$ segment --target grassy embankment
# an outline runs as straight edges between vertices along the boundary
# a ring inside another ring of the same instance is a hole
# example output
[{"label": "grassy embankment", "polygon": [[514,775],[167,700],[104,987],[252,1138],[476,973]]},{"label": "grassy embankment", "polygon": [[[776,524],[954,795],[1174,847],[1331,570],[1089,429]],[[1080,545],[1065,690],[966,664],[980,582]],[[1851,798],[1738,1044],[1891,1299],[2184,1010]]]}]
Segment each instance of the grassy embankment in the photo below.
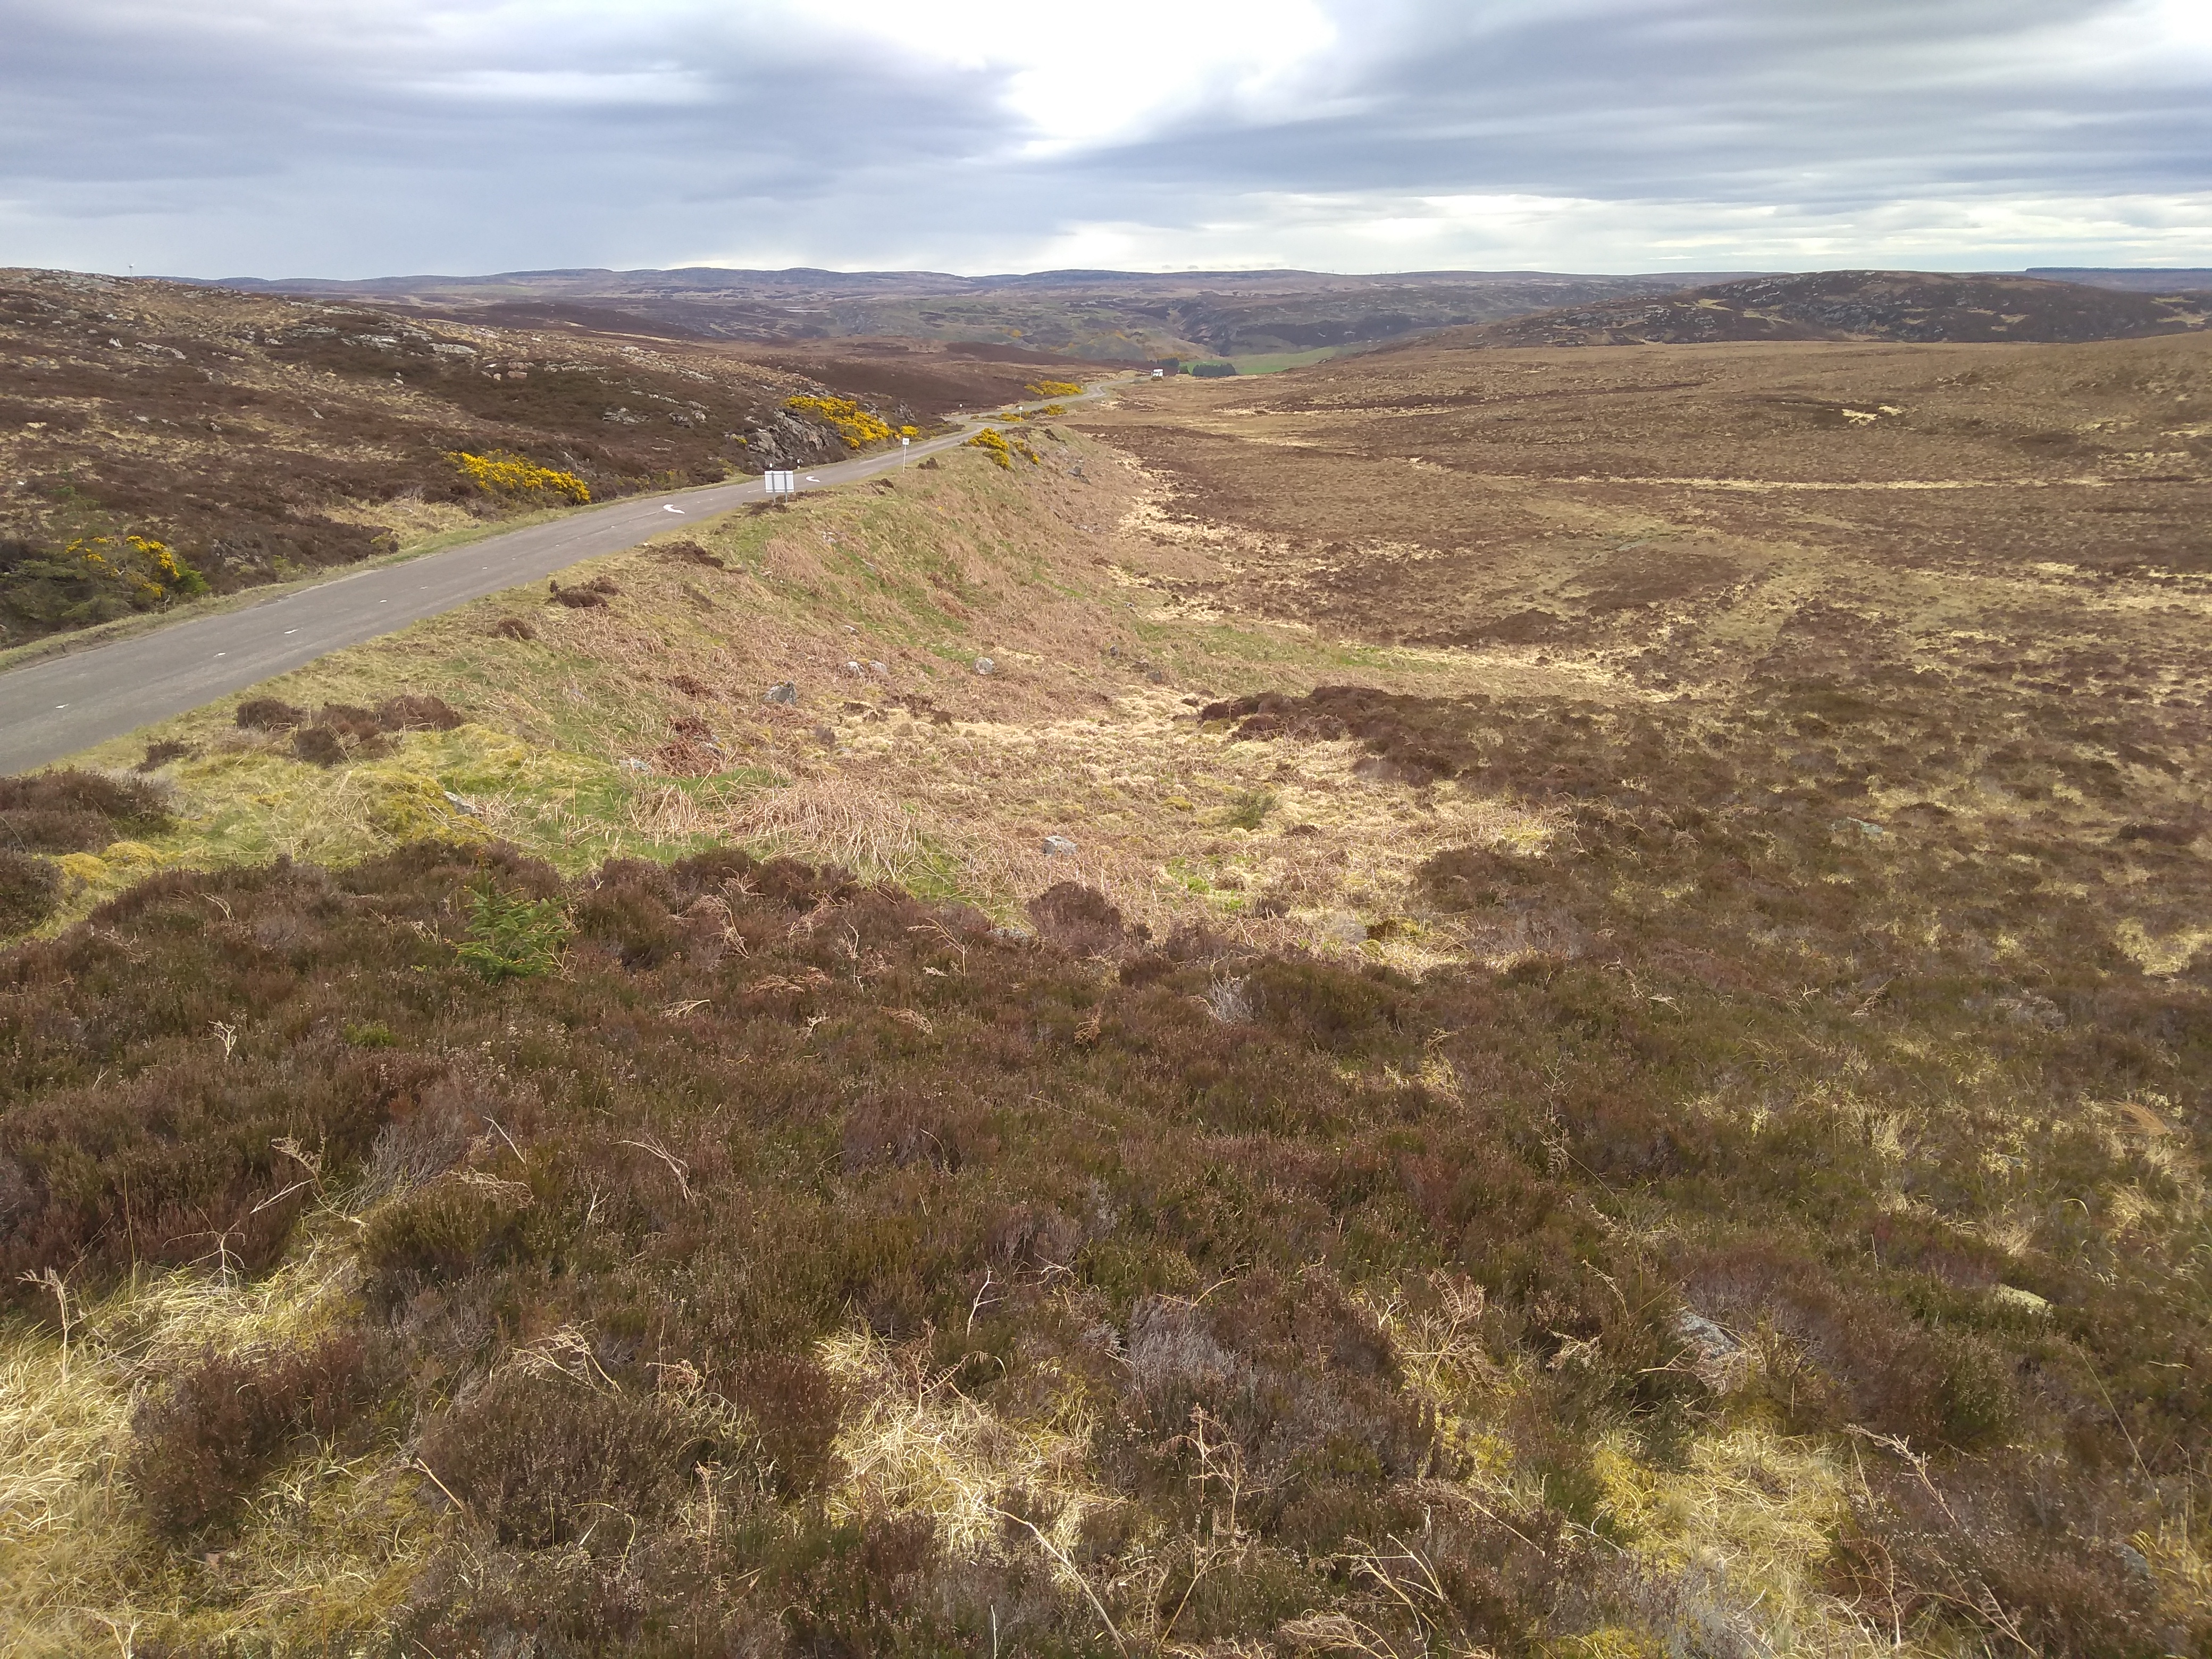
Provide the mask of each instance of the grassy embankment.
[{"label": "grassy embankment", "polygon": [[[129,769],[156,744],[174,746],[152,772],[174,792],[174,828],[65,859],[71,893],[56,926],[157,868],[291,858],[343,863],[428,834],[507,841],[574,873],[611,856],[674,857],[726,841],[824,860],[1007,915],[1058,873],[1079,873],[1154,924],[1211,919],[1285,944],[1323,925],[1353,940],[1401,908],[1419,858],[1468,838],[1541,840],[1542,823],[1501,802],[1448,794],[1413,810],[1352,772],[1358,756],[1338,744],[1298,759],[1201,735],[1191,716],[1213,696],[1340,677],[1462,688],[1495,678],[1435,653],[1330,644],[1294,627],[1179,614],[1119,574],[1105,552],[1139,486],[1133,477],[1083,441],[1057,442],[1030,429],[1042,462],[1001,470],[967,450],[872,487],[807,498],[790,510],[744,512],[568,574],[567,587],[600,579],[618,591],[603,605],[570,609],[536,587],[495,597],[255,688],[311,717],[327,705],[367,708],[398,694],[441,696],[467,720],[456,730],[402,732],[347,744],[338,764],[305,764],[293,731],[240,729],[232,700],[98,748],[85,763]],[[1077,854],[1047,863],[1042,842],[1054,833],[1074,840]],[[1419,928],[1399,927],[1391,949],[1419,951]],[[761,700],[783,681],[798,692],[789,706]],[[1262,895],[1289,886],[1297,903],[1261,906]]]}]

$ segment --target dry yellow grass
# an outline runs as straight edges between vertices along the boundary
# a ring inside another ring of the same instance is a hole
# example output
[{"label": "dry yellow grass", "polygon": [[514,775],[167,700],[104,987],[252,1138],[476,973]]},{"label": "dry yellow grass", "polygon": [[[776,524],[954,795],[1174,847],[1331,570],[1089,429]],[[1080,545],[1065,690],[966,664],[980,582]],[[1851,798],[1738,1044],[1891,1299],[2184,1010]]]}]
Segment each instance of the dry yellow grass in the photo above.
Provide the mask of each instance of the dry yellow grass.
[{"label": "dry yellow grass", "polygon": [[166,1641],[276,1652],[372,1639],[435,1536],[435,1525],[412,1499],[415,1476],[389,1458],[349,1462],[320,1452],[285,1468],[221,1552],[185,1568],[151,1546],[118,1471],[138,1400],[148,1387],[204,1352],[276,1351],[301,1346],[344,1311],[356,1272],[342,1229],[306,1246],[269,1278],[249,1282],[218,1270],[153,1273],[88,1306],[71,1302],[66,1347],[44,1331],[16,1326],[0,1345],[0,1651],[32,1659],[112,1651],[130,1656],[137,1633],[159,1630]]}]

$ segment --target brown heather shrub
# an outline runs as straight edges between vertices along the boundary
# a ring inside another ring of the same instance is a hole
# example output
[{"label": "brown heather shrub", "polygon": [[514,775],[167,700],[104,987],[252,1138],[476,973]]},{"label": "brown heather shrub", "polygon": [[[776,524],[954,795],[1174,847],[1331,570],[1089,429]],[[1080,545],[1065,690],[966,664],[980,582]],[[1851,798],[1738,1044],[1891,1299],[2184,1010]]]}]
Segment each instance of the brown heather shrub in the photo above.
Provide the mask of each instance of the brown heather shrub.
[{"label": "brown heather shrub", "polygon": [[188,756],[195,752],[191,744],[178,740],[164,739],[150,744],[135,769],[141,774],[152,773],[170,761]]},{"label": "brown heather shrub", "polygon": [[59,906],[62,883],[60,869],[49,860],[7,847],[0,847],[0,936],[26,933],[47,919]]},{"label": "brown heather shrub", "polygon": [[325,731],[342,740],[352,744],[366,743],[382,736],[386,728],[377,710],[362,706],[334,703],[325,705],[316,714],[313,729]]},{"label": "brown heather shrub", "polygon": [[532,1548],[559,1546],[608,1521],[623,1528],[653,1521],[686,1495],[696,1464],[717,1449],[700,1440],[669,1401],[653,1396],[634,1397],[599,1382],[509,1370],[494,1377],[450,1409],[423,1438],[422,1459],[501,1543]]},{"label": "brown heather shrub", "polygon": [[0,846],[20,851],[64,852],[95,849],[130,833],[157,833],[171,823],[168,791],[158,781],[64,769],[0,778]]},{"label": "brown heather shrub", "polygon": [[575,609],[604,607],[611,598],[620,596],[621,589],[609,578],[601,574],[583,584],[563,588],[556,579],[549,582],[548,604]]},{"label": "brown heather shrub", "polygon": [[137,1409],[124,1472],[155,1530],[179,1540],[196,1536],[227,1520],[291,1444],[309,1437],[327,1441],[339,1433],[371,1398],[373,1386],[361,1336],[342,1333],[307,1351],[207,1352],[155,1389]]},{"label": "brown heather shrub", "polygon": [[534,1196],[527,1183],[491,1176],[477,1184],[462,1178],[445,1180],[404,1194],[379,1209],[363,1233],[362,1247],[371,1300],[386,1307],[403,1302],[422,1291],[459,1281],[482,1269],[506,1265],[523,1258],[529,1248]]},{"label": "brown heather shrub", "polygon": [[676,542],[653,544],[648,550],[654,556],[677,562],[716,569],[725,568],[725,561],[694,541],[680,540]]},{"label": "brown heather shrub", "polygon": [[536,629],[526,617],[508,617],[501,619],[490,626],[487,632],[495,636],[521,642],[533,641],[537,637]]},{"label": "brown heather shrub", "polygon": [[374,707],[328,703],[311,719],[304,712],[266,698],[240,707],[239,723],[271,731],[292,731],[295,757],[312,764],[331,767],[350,759],[372,757],[388,751],[387,735],[415,730],[452,731],[466,719],[436,696],[404,693],[385,700]]},{"label": "brown heather shrub", "polygon": [[0,838],[19,851],[55,854],[97,849],[115,838],[110,821],[99,813],[55,807],[0,811]]},{"label": "brown heather shrub", "polygon": [[762,1352],[744,1356],[731,1365],[720,1392],[743,1406],[758,1437],[758,1454],[763,1471],[780,1491],[793,1498],[815,1492],[836,1472],[832,1446],[848,1401],[843,1386],[812,1355]]},{"label": "brown heather shrub", "polygon": [[1890,1626],[1968,1610],[1998,1609],[2001,1630],[2029,1651],[2074,1659],[2155,1659],[2191,1650],[2205,1635],[2161,1606],[2157,1584],[2125,1531],[2133,1504],[2117,1482],[2043,1459],[2026,1459],[2000,1480],[1961,1471],[1936,1490],[1891,1457],[1879,1465],[1832,1565],[1837,1589],[1866,1613]]},{"label": "brown heather shrub", "polygon": [[289,731],[307,724],[309,719],[306,712],[275,697],[259,696],[243,700],[235,712],[235,724],[241,729],[270,732]]},{"label": "brown heather shrub", "polygon": [[417,730],[450,731],[465,723],[465,717],[437,696],[425,694],[405,694],[384,700],[374,709],[374,717],[380,730],[388,732]]},{"label": "brown heather shrub", "polygon": [[313,765],[329,767],[343,763],[349,756],[339,728],[320,722],[298,729],[294,734],[293,751],[296,758]]},{"label": "brown heather shrub", "polygon": [[1237,736],[1250,741],[1290,736],[1310,738],[1359,740],[1372,759],[1362,764],[1362,775],[1414,784],[1480,770],[1484,757],[1481,726],[1468,717],[1488,704],[1488,698],[1442,699],[1385,692],[1364,686],[1322,686],[1298,698],[1272,692],[1206,704],[1197,713],[1200,722],[1237,721]]},{"label": "brown heather shrub", "polygon": [[1025,909],[1040,938],[1076,957],[1117,956],[1127,947],[1132,936],[1119,909],[1097,890],[1075,882],[1062,880],[1030,901]]}]

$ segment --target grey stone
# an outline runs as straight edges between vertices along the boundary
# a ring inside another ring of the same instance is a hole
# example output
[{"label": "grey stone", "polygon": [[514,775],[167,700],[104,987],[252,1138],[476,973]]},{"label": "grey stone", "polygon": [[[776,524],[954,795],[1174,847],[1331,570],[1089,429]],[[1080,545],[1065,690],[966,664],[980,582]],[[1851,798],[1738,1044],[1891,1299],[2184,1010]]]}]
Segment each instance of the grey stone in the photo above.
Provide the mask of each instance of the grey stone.
[{"label": "grey stone", "polygon": [[1334,911],[1322,917],[1316,925],[1316,931],[1320,937],[1332,942],[1346,945],[1364,944],[1369,935],[1366,927],[1356,915],[1346,911]]},{"label": "grey stone", "polygon": [[793,683],[785,682],[773,686],[763,696],[762,701],[767,703],[786,705],[795,705],[798,700],[797,688]]},{"label": "grey stone", "polygon": [[1746,1379],[1752,1356],[1742,1341],[1711,1318],[1692,1309],[1684,1308],[1674,1316],[1674,1328],[1676,1337],[1691,1351],[1692,1370],[1706,1386],[1717,1393],[1728,1393]]},{"label": "grey stone", "polygon": [[652,770],[650,765],[643,760],[633,757],[626,757],[619,762],[620,769],[639,773],[648,773]]},{"label": "grey stone", "polygon": [[976,658],[974,664],[974,671],[980,675],[992,675],[995,671],[995,665],[993,659],[987,656]]},{"label": "grey stone", "polygon": [[1074,857],[1079,850],[1077,844],[1071,839],[1059,835],[1052,835],[1044,838],[1042,844],[1043,854],[1048,857],[1063,856]]},{"label": "grey stone", "polygon": [[1742,1346],[1739,1340],[1715,1322],[1693,1310],[1685,1308],[1678,1316],[1675,1322],[1678,1337],[1698,1352],[1702,1359],[1715,1362],[1728,1359],[1738,1353]]}]

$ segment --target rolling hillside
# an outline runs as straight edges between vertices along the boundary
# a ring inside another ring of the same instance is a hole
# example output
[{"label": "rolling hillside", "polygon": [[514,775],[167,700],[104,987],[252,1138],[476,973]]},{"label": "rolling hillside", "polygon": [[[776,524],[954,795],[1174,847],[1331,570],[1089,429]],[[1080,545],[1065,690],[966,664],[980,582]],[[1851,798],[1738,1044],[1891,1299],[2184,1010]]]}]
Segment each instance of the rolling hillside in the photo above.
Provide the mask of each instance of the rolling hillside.
[{"label": "rolling hillside", "polygon": [[1300,271],[1147,273],[1077,270],[971,278],[926,272],[753,271],[701,268],[660,271],[552,270],[475,277],[411,276],[350,282],[313,280],[234,283],[242,289],[305,295],[507,325],[540,327],[573,321],[771,344],[870,337],[988,344],[1100,361],[1141,362],[1180,357],[1295,353],[1383,341],[1424,331],[1496,320],[1544,307],[1595,303],[1670,291],[1711,275],[1583,276],[1538,272],[1444,272],[1349,276]]},{"label": "rolling hillside", "polygon": [[[890,426],[932,424],[951,406],[1017,397],[1034,367],[918,351],[749,362],[708,343],[646,339],[577,328],[527,331],[445,322],[368,307],[56,272],[0,271],[0,647],[173,604],[181,598],[285,580],[516,514],[846,455],[848,441]],[[459,453],[510,459],[488,472],[457,465]]]},{"label": "rolling hillside", "polygon": [[1553,309],[1452,333],[1446,343],[1510,347],[1719,343],[1731,341],[1844,340],[1913,343],[2013,341],[2049,343],[2129,338],[2203,329],[2207,323],[2206,295],[2149,294],[2008,276],[1954,276],[1911,272],[1838,271],[1753,278],[1646,299],[1625,299]]}]

